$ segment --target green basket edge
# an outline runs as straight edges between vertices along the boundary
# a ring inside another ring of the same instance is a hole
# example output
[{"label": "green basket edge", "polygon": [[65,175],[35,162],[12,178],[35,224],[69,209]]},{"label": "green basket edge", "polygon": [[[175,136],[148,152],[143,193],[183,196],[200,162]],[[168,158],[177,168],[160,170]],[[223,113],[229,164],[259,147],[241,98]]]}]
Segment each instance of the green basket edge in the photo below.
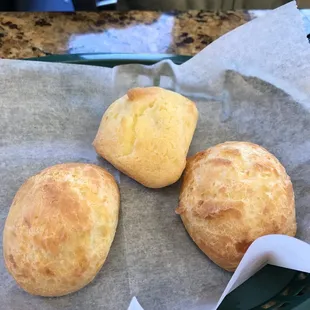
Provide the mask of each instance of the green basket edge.
[{"label": "green basket edge", "polygon": [[134,64],[153,65],[160,61],[166,60],[170,60],[176,64],[180,65],[193,57],[185,55],[163,54],[140,54],[118,53],[85,53],[81,54],[58,54],[39,57],[24,58],[23,60],[33,61],[54,62],[88,65],[109,67],[113,67],[119,65],[130,64]]},{"label": "green basket edge", "polygon": [[[98,66],[108,67],[110,68],[115,66],[127,64],[132,64],[153,65],[160,61],[165,60],[170,60],[176,64],[180,65],[193,57],[185,55],[163,54],[139,54],[117,53],[83,53],[79,54],[55,54],[46,56],[38,57],[25,58],[21,60],[64,63]],[[293,309],[296,310],[310,310],[310,299],[308,299]],[[263,304],[278,297],[286,287],[284,287],[278,294],[271,298],[261,303]],[[234,291],[227,296],[234,294],[236,292]],[[237,309],[230,309],[228,310],[239,310]],[[220,306],[219,310],[222,308]],[[296,274],[298,273],[296,270]]]}]

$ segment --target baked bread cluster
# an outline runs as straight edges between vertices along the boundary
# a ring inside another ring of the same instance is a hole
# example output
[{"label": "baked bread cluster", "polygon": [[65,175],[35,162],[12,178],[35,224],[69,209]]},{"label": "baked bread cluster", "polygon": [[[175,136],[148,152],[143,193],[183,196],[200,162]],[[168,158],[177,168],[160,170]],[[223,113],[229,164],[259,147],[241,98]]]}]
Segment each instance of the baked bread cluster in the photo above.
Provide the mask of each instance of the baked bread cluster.
[{"label": "baked bread cluster", "polygon": [[234,271],[248,248],[255,239],[264,235],[273,234],[285,234],[291,236],[296,235],[296,225],[293,187],[290,179],[281,163],[265,149],[257,145],[246,142],[225,142],[198,153],[189,160],[186,167],[180,197],[179,205],[176,211],[181,217],[186,229],[199,248],[213,261],[221,267],[229,271]]},{"label": "baked bread cluster", "polygon": [[[186,229],[193,240],[208,257],[221,267],[229,271],[234,271],[252,242],[263,235],[274,234],[285,234],[291,236],[296,235],[296,223],[293,186],[282,164],[264,148],[250,142],[225,142],[198,153],[186,162],[186,158],[197,123],[198,113],[196,106],[193,102],[177,93],[157,87],[131,89],[121,98],[112,103],[104,114],[93,144],[96,152],[125,174],[147,187],[158,188],[167,186],[177,181],[185,171],[177,212],[181,217]],[[45,296],[61,296],[77,291],[92,281],[106,260],[117,228],[120,200],[118,187],[112,175],[99,166],[80,163],[68,163],[49,167],[26,181],[17,192],[8,214],[3,233],[3,248],[5,264],[9,272],[23,289],[31,294]]]}]

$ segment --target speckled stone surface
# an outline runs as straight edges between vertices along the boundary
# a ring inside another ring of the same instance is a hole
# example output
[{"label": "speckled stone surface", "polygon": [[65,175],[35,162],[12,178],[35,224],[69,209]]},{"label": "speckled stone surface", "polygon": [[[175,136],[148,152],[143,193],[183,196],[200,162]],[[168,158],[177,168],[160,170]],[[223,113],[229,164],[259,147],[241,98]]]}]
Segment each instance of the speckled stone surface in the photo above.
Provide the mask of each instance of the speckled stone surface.
[{"label": "speckled stone surface", "polygon": [[194,11],[165,13],[132,11],[128,12],[106,12],[52,13],[0,13],[0,58],[22,58],[42,56],[53,54],[91,53],[98,52],[151,53],[171,53],[183,55],[194,55],[217,38],[256,17],[259,12],[212,12]]}]

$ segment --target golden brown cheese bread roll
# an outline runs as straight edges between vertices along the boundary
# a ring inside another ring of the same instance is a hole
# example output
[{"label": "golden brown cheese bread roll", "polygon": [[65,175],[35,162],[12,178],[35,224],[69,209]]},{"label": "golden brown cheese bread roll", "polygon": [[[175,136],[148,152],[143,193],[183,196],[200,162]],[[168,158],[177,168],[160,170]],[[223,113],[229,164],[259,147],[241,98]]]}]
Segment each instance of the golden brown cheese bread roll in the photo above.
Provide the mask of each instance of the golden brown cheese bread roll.
[{"label": "golden brown cheese bread roll", "polygon": [[113,177],[105,170],[95,165],[76,163],[70,163],[53,166],[28,179],[18,191],[14,199],[7,218],[4,229],[3,242],[4,258],[7,269],[21,287],[30,294],[45,296],[60,296],[79,290],[93,280],[106,259],[117,227],[120,200],[118,187]]},{"label": "golden brown cheese bread roll", "polygon": [[174,92],[157,87],[149,87],[147,88],[135,88],[128,91],[126,95],[114,102],[107,110],[103,116],[99,129],[93,144],[97,153],[121,171],[147,187],[160,188],[176,182],[180,177],[186,165],[186,156],[196,127],[198,112],[195,104],[188,99]]},{"label": "golden brown cheese bread roll", "polygon": [[296,226],[294,196],[292,184],[284,168],[276,157],[260,146],[246,142],[225,142],[198,153],[189,160],[184,175],[184,179],[181,190],[179,206],[176,211],[180,214],[187,231],[198,246],[209,258],[221,267],[229,271],[234,271],[248,248],[254,240],[261,236],[269,234],[285,234],[291,236],[296,235]]}]

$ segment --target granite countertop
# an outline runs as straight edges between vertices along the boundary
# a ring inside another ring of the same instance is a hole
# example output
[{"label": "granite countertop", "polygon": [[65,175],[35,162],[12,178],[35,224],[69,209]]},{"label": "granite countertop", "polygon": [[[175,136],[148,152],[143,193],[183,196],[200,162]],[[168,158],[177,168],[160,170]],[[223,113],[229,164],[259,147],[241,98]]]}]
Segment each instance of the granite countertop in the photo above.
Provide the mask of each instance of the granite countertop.
[{"label": "granite countertop", "polygon": [[129,53],[171,53],[183,55],[194,55],[217,38],[266,12],[262,11],[212,12],[193,11],[163,13],[157,12],[145,12],[137,11],[123,12],[103,11],[101,12],[54,13],[0,13],[0,58],[23,58],[43,56],[53,54],[95,53],[100,52]]}]

